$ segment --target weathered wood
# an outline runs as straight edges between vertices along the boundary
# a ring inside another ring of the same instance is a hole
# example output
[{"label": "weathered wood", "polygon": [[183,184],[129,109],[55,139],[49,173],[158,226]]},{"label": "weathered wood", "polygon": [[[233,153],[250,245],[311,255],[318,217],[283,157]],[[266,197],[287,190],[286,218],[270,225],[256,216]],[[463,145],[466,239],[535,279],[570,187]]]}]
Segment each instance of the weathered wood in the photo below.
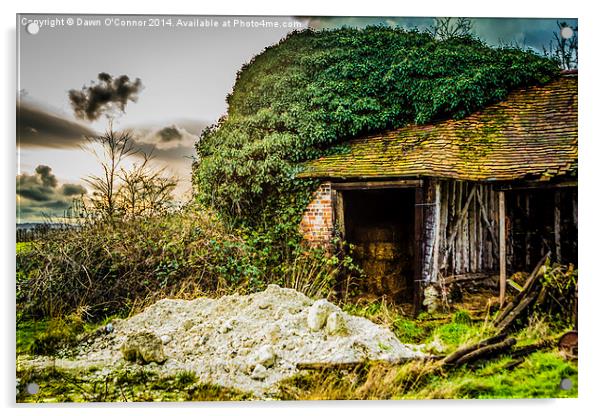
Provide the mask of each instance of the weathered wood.
[{"label": "weathered wood", "polygon": [[514,358],[523,357],[532,353],[539,350],[553,346],[555,340],[551,338],[549,339],[545,339],[540,341],[533,344],[523,346],[515,348],[511,351],[509,355]]},{"label": "weathered wood", "polygon": [[[525,234],[525,267],[527,268],[531,267],[531,232],[529,227]],[[530,216],[530,195],[525,195],[525,213],[527,218],[531,217]]]},{"label": "weathered wood", "polygon": [[573,180],[564,181],[555,183],[552,182],[544,183],[540,181],[528,181],[512,183],[510,184],[496,185],[495,189],[499,191],[512,190],[544,189],[572,188],[578,186],[578,182]]},{"label": "weathered wood", "polygon": [[414,227],[415,246],[414,249],[414,263],[413,312],[416,317],[420,312],[422,307],[423,291],[424,285],[422,280],[423,272],[423,210],[424,192],[422,187],[416,187],[415,192]]},{"label": "weathered wood", "polygon": [[533,290],[522,299],[506,316],[497,326],[499,332],[506,332],[507,330],[522,313],[526,311],[526,309],[532,305],[541,294],[541,291],[546,289],[542,289],[540,290]]},{"label": "weathered wood", "polygon": [[[470,212],[469,237],[469,245],[470,261],[469,272],[476,272],[478,269],[477,259],[478,251],[477,226],[477,204],[474,198],[471,204]],[[479,185],[475,185],[478,192]]]},{"label": "weathered wood", "polygon": [[438,281],[439,271],[439,258],[441,226],[441,185],[438,181],[436,184],[435,182],[434,209],[434,225],[433,229],[434,239],[432,250],[431,272],[430,279],[431,282],[435,282]]},{"label": "weathered wood", "polygon": [[554,196],[554,242],[555,248],[556,262],[562,263],[561,248],[561,211],[560,207],[561,201],[561,195],[559,191],[555,191]]},{"label": "weathered wood", "polygon": [[447,244],[448,248],[445,253],[443,257],[443,261],[446,262],[448,257],[450,253],[450,248],[452,244],[455,239],[460,227],[462,223],[463,218],[465,217],[469,207],[470,203],[476,192],[476,186],[473,187],[467,199],[467,200],[462,208],[458,210],[459,214],[452,228],[452,230],[448,238]]},{"label": "weathered wood", "polygon": [[525,282],[523,286],[523,290],[519,294],[515,296],[513,300],[509,303],[506,306],[496,317],[493,321],[493,324],[496,325],[508,315],[517,304],[521,302],[524,297],[531,291],[537,279],[539,279],[543,274],[543,270],[541,269],[551,252],[549,252],[542,257]]},{"label": "weathered wood", "polygon": [[344,216],[344,200],[343,193],[339,191],[335,191],[334,206],[335,216],[335,226],[339,233],[341,240],[345,240],[346,236],[346,232]]},{"label": "weathered wood", "polygon": [[423,186],[423,180],[391,180],[387,181],[369,181],[347,182],[332,182],[332,188],[336,190],[357,190],[376,189],[399,188],[408,187],[406,188],[418,187]]},{"label": "weathered wood", "polygon": [[454,364],[458,366],[482,359],[497,355],[503,352],[508,350],[517,343],[515,338],[509,338],[505,340],[494,344],[493,344],[482,347],[460,357]]},{"label": "weathered wood", "polygon": [[506,251],[505,218],[505,196],[503,191],[499,193],[499,252],[500,250],[499,259],[499,267],[500,279],[499,277],[500,291],[499,298],[500,308],[503,304],[505,299],[506,283]]},{"label": "weathered wood", "polygon": [[467,354],[487,346],[498,343],[504,340],[507,336],[507,334],[499,334],[479,342],[466,347],[461,348],[452,353],[446,357],[443,361],[444,364],[451,364],[456,362],[460,358]]},{"label": "weathered wood", "polygon": [[494,253],[497,254],[498,248],[497,241],[497,237],[492,225],[491,224],[488,217],[485,206],[482,199],[480,191],[477,191],[476,197],[480,208],[481,218],[484,223],[485,223],[486,227],[489,232],[491,239],[493,247]]},{"label": "weathered wood", "polygon": [[470,273],[455,275],[446,276],[445,278],[440,280],[442,284],[447,285],[453,283],[458,283],[468,281],[475,281],[482,280],[494,277],[495,275],[490,274],[482,272],[478,273]]},{"label": "weathered wood", "polygon": [[438,256],[438,261],[439,265],[437,271],[438,274],[443,270],[445,274],[448,269],[446,264],[441,261],[444,251],[446,248],[446,242],[448,218],[449,212],[448,207],[449,195],[450,183],[451,182],[447,181],[442,184],[441,200],[440,221],[440,234]]}]

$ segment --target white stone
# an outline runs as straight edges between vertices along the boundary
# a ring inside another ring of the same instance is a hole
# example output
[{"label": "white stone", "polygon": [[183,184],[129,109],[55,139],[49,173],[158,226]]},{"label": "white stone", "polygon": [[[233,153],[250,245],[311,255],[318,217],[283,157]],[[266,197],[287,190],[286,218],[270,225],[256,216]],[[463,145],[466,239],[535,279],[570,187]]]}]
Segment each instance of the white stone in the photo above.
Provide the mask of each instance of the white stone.
[{"label": "white stone", "polygon": [[262,380],[266,378],[268,374],[266,367],[260,364],[257,364],[254,368],[251,374],[251,378],[255,380]]},{"label": "white stone", "polygon": [[346,328],[345,321],[342,313],[336,311],[329,314],[326,323],[326,329],[327,333],[332,335],[335,334],[341,334],[345,332]]},{"label": "white stone", "polygon": [[271,345],[264,345],[257,350],[254,357],[254,362],[261,365],[265,367],[270,367],[275,363],[276,356],[273,349]]},{"label": "white stone", "polygon": [[160,337],[161,341],[164,345],[169,343],[171,341],[171,337],[170,336],[165,334]]},{"label": "white stone", "polygon": [[307,319],[307,325],[311,331],[318,331],[325,325],[328,315],[334,311],[335,306],[330,303],[325,299],[321,299],[313,303],[313,304],[309,309]]}]

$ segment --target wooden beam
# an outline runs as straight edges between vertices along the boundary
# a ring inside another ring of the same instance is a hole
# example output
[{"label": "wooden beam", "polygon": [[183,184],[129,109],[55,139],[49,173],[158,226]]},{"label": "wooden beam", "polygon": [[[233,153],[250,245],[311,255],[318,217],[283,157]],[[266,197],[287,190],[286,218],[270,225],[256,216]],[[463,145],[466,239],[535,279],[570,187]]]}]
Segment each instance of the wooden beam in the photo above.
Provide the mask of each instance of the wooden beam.
[{"label": "wooden beam", "polygon": [[567,180],[569,181],[553,182],[531,181],[518,182],[514,183],[509,183],[494,185],[494,189],[499,191],[510,190],[542,189],[552,189],[559,188],[576,187],[578,186],[578,182],[574,180]]},{"label": "wooden beam", "polygon": [[333,189],[338,190],[363,190],[376,189],[399,188],[406,188],[419,187],[423,185],[423,180],[393,180],[391,181],[374,181],[352,182],[333,182],[332,185]]},{"label": "wooden beam", "polygon": [[561,211],[560,207],[561,203],[561,195],[559,191],[555,191],[554,196],[554,238],[555,250],[556,262],[560,263],[562,262],[561,249]]},{"label": "wooden beam", "polygon": [[415,191],[414,225],[414,238],[415,242],[414,251],[414,283],[413,288],[414,292],[413,301],[413,310],[414,316],[418,316],[422,307],[423,291],[424,287],[423,282],[423,228],[424,192],[422,187],[417,187]]},{"label": "wooden beam", "polygon": [[336,232],[338,230],[338,234],[341,239],[341,244],[346,237],[346,233],[344,215],[344,204],[343,193],[339,191],[334,191],[334,199],[333,197],[334,204],[335,224],[334,224]]},{"label": "wooden beam", "polygon": [[499,249],[500,251],[499,255],[500,277],[499,281],[500,287],[500,294],[499,296],[500,308],[502,307],[505,299],[506,283],[506,236],[505,213],[505,195],[503,191],[498,192],[499,198]]},{"label": "wooden beam", "polygon": [[434,223],[433,227],[434,239],[432,251],[432,263],[430,273],[430,281],[434,282],[438,281],[439,269],[440,232],[441,224],[441,185],[438,180],[435,184],[434,207],[433,214],[434,218],[433,219]]}]

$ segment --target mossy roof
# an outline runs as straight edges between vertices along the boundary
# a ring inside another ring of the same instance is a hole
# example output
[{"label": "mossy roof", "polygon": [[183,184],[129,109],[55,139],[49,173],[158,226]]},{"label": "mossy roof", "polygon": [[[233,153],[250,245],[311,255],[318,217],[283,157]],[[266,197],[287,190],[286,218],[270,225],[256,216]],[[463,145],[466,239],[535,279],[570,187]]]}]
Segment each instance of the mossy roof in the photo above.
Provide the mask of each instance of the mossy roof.
[{"label": "mossy roof", "polygon": [[324,157],[305,163],[299,177],[341,179],[372,179],[398,177],[436,177],[462,180],[491,181],[513,180],[524,178],[541,180],[576,172],[578,154],[577,75],[560,77],[542,86],[535,86],[513,91],[504,101],[489,106],[463,119],[443,121],[427,125],[409,125],[402,128],[351,140],[348,152]]}]

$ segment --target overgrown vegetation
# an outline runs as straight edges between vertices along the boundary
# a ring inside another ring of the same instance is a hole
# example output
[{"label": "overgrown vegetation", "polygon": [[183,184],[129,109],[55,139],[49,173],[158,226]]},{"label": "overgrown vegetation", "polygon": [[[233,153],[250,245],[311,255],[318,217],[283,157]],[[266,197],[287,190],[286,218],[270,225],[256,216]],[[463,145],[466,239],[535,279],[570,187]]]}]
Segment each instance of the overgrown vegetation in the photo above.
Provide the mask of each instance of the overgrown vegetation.
[{"label": "overgrown vegetation", "polygon": [[204,295],[218,296],[235,292],[244,293],[261,290],[271,283],[294,288],[313,297],[326,297],[334,292],[337,273],[353,268],[350,257],[327,256],[320,250],[305,250],[298,247],[286,256],[271,251],[257,235],[227,229],[210,211],[191,206],[180,211],[160,216],[121,219],[110,222],[91,222],[76,228],[72,228],[35,243],[26,250],[21,247],[17,250],[17,295],[18,313],[31,318],[64,316],[76,312],[86,320],[95,320],[118,313],[129,313],[164,297],[192,298]]},{"label": "overgrown vegetation", "polygon": [[205,130],[196,146],[198,158],[195,164],[193,176],[200,202],[214,207],[227,219],[259,229],[265,229],[279,237],[296,235],[298,220],[313,188],[313,182],[294,178],[302,162],[327,153],[346,150],[341,143],[352,137],[412,123],[424,123],[445,117],[461,118],[491,102],[503,99],[509,91],[515,88],[548,81],[558,73],[558,68],[552,60],[515,48],[491,48],[470,35],[439,37],[430,33],[383,27],[369,27],[363,30],[348,28],[316,32],[309,30],[293,33],[276,45],[268,48],[240,70],[232,95],[228,96],[228,114],[215,125]]}]

